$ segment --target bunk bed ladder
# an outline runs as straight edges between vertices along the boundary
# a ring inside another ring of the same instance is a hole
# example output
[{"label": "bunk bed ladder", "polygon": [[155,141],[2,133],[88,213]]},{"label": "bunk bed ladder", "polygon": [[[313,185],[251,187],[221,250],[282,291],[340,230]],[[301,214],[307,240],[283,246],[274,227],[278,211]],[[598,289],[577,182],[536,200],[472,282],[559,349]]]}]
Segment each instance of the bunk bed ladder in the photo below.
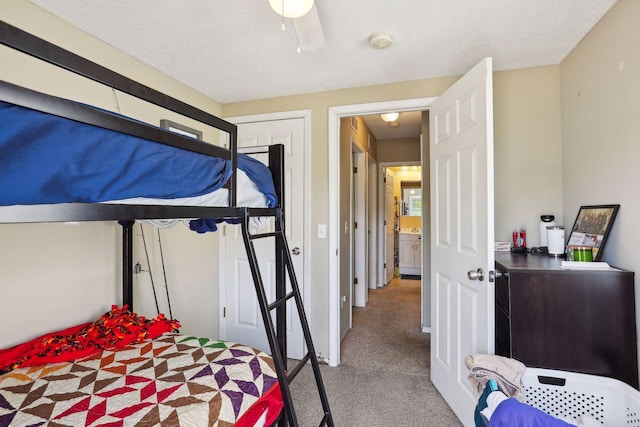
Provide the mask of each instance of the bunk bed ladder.
[{"label": "bunk bed ladder", "polygon": [[[291,394],[289,385],[310,360],[323,411],[323,416],[319,426],[334,426],[333,420],[312,339],[293,265],[284,230],[282,209],[277,207],[275,217],[275,231],[271,232],[251,234],[249,222],[250,214],[250,208],[242,208],[242,233],[266,331],[278,377],[282,394],[286,419],[290,426],[298,427],[298,423]],[[287,369],[286,336],[286,303],[293,297],[302,327],[307,352],[292,371]],[[254,246],[252,240],[274,236],[276,255],[276,300],[269,304],[260,271]],[[286,281],[287,274],[291,285],[291,291],[287,294]],[[270,313],[276,309],[276,326]],[[281,425],[285,425],[281,420]]]}]

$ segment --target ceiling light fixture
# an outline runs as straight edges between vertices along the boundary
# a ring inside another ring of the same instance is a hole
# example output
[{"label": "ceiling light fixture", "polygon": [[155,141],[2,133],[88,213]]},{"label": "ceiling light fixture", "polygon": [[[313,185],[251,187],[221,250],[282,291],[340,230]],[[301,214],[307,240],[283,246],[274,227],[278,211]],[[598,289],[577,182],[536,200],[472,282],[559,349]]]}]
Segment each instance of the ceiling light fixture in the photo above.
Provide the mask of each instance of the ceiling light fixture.
[{"label": "ceiling light fixture", "polygon": [[386,122],[388,126],[392,128],[399,127],[399,122],[398,124],[397,120],[399,117],[400,113],[396,112],[391,112],[393,113],[384,113],[380,114],[381,119]]},{"label": "ceiling light fixture", "polygon": [[308,51],[313,51],[319,49],[325,45],[325,40],[317,9],[313,0],[269,0],[270,7],[282,18],[281,27],[282,31],[286,31],[285,24],[285,18],[292,18],[297,40],[297,52]]},{"label": "ceiling light fixture", "polygon": [[388,123],[394,122],[398,119],[399,115],[399,113],[398,112],[395,112],[391,113],[384,113],[380,114],[382,120]]},{"label": "ceiling light fixture", "polygon": [[281,29],[285,32],[284,18],[298,18],[307,14],[311,9],[314,4],[314,0],[268,0],[271,7],[276,13],[282,17]]}]

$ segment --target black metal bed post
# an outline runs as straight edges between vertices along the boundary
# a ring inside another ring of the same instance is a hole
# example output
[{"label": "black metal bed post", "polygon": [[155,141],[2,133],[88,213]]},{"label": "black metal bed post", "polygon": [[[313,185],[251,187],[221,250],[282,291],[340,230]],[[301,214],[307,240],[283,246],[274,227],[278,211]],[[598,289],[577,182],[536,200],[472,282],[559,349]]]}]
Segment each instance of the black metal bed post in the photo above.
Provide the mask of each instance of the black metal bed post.
[{"label": "black metal bed post", "polygon": [[[280,300],[286,296],[286,271],[282,246],[279,239],[276,238],[274,243],[276,252],[275,251],[276,273],[276,300]],[[286,326],[287,322],[286,303],[276,308],[276,325],[277,335],[284,363],[285,369],[288,369],[287,356],[287,330]]]},{"label": "black metal bed post", "polygon": [[231,153],[231,161],[233,173],[230,178],[229,201],[229,206],[232,207],[237,206],[237,176],[236,172],[237,168],[237,138],[238,134],[237,130],[237,126],[233,125],[233,127],[228,130],[229,136],[229,149]]},{"label": "black metal bed post", "polygon": [[273,180],[278,201],[277,207],[283,208],[285,204],[284,177],[284,146],[280,143],[275,145],[270,145],[268,149],[269,151],[269,162],[268,166],[272,174]]},{"label": "black metal bed post", "polygon": [[[276,301],[284,299],[287,291],[286,286],[286,267],[284,263],[283,245],[281,243],[281,239],[275,237],[273,241],[275,253],[275,281]],[[284,370],[288,372],[287,341],[287,304],[281,304],[276,307],[276,335],[283,362]],[[287,417],[279,420],[278,427],[287,427],[287,422],[289,419],[289,414],[286,410]],[[295,427],[297,421],[293,420],[292,422]]]},{"label": "black metal bed post", "polygon": [[[285,205],[284,176],[284,146],[279,144],[269,146],[269,168],[272,174],[275,189],[278,200],[277,208],[282,209]],[[276,301],[285,297],[287,291],[286,286],[286,267],[284,261],[283,246],[280,239],[275,238],[274,244],[275,246],[276,278]],[[282,355],[284,362],[285,369],[288,369],[287,348],[287,330],[286,326],[287,322],[286,303],[276,308],[276,332]],[[280,216],[282,229],[284,232],[284,210]]]},{"label": "black metal bed post", "polygon": [[136,221],[119,221],[119,223],[122,227],[122,291],[123,305],[128,305],[130,311],[134,312],[133,301],[133,226]]}]

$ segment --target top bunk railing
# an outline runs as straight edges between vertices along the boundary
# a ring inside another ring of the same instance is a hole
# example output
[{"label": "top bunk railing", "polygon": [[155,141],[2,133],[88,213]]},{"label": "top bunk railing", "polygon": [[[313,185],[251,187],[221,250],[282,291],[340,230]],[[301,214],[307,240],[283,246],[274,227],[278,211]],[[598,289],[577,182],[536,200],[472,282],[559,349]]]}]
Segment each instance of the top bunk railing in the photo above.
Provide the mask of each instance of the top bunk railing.
[{"label": "top bunk railing", "polygon": [[[57,97],[47,95],[6,82],[0,81],[0,99],[32,109],[152,140],[191,151],[230,160],[233,170],[237,170],[237,126],[213,115],[120,74],[0,20],[0,43],[11,48],[145,101],[224,131],[229,135],[229,149],[210,144],[195,141],[177,133],[169,132],[133,119]],[[0,222],[72,221],[110,219],[178,218],[199,212],[206,216],[207,209],[221,209],[225,208],[167,207],[149,206],[132,214],[127,206],[91,204],[80,208],[81,203],[62,203],[61,206],[50,205],[36,212],[28,206],[12,206],[2,207]],[[231,217],[238,215],[240,209],[236,207],[237,193],[236,173],[229,180],[229,204],[224,216]],[[283,165],[283,154],[269,149],[272,172]],[[274,182],[279,197],[278,206],[283,207],[282,177],[274,173]]]}]

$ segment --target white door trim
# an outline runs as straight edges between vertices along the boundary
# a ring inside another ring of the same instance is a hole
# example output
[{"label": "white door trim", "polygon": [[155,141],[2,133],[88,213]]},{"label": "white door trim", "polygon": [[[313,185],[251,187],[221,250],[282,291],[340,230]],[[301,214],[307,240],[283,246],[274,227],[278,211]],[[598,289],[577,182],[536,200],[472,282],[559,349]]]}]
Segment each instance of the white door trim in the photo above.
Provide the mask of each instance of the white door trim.
[{"label": "white door trim", "polygon": [[339,177],[340,156],[339,152],[340,134],[340,118],[394,111],[402,112],[407,111],[426,110],[437,97],[421,98],[358,104],[329,107],[328,111],[329,179],[329,223],[328,227],[329,247],[329,356],[328,362],[330,366],[338,366],[340,362],[340,295],[339,282],[340,278],[339,261],[339,202],[340,198]]},{"label": "white door trim", "polygon": [[[303,200],[304,210],[307,214],[303,216],[303,250],[302,250],[304,270],[304,278],[297,278],[302,295],[304,308],[310,325],[312,324],[310,317],[311,313],[310,276],[310,255],[311,238],[310,228],[311,226],[310,215],[311,173],[311,110],[296,110],[223,118],[225,120],[237,125],[244,123],[281,120],[302,118],[304,121],[304,193]],[[224,286],[218,286],[219,292],[219,334],[224,340],[224,307],[226,302],[226,298]],[[223,260],[225,259],[224,239],[219,239],[219,266],[220,272],[219,276],[220,280],[224,280],[225,273]]]},{"label": "white door trim", "polygon": [[[355,290],[352,301],[352,306],[361,307],[366,307],[368,294],[368,275],[366,254],[367,254],[366,232],[367,228],[366,213],[367,215],[367,203],[366,176],[368,172],[367,165],[367,156],[352,139],[352,157],[355,157],[352,167],[357,169],[359,173],[350,175],[352,179],[351,190],[356,193],[350,198],[352,201],[351,213],[353,217],[351,222],[353,229],[350,234],[354,251],[351,255],[352,268],[351,266],[352,277],[358,279],[358,284],[351,287]],[[355,229],[355,223],[359,225]]]}]

